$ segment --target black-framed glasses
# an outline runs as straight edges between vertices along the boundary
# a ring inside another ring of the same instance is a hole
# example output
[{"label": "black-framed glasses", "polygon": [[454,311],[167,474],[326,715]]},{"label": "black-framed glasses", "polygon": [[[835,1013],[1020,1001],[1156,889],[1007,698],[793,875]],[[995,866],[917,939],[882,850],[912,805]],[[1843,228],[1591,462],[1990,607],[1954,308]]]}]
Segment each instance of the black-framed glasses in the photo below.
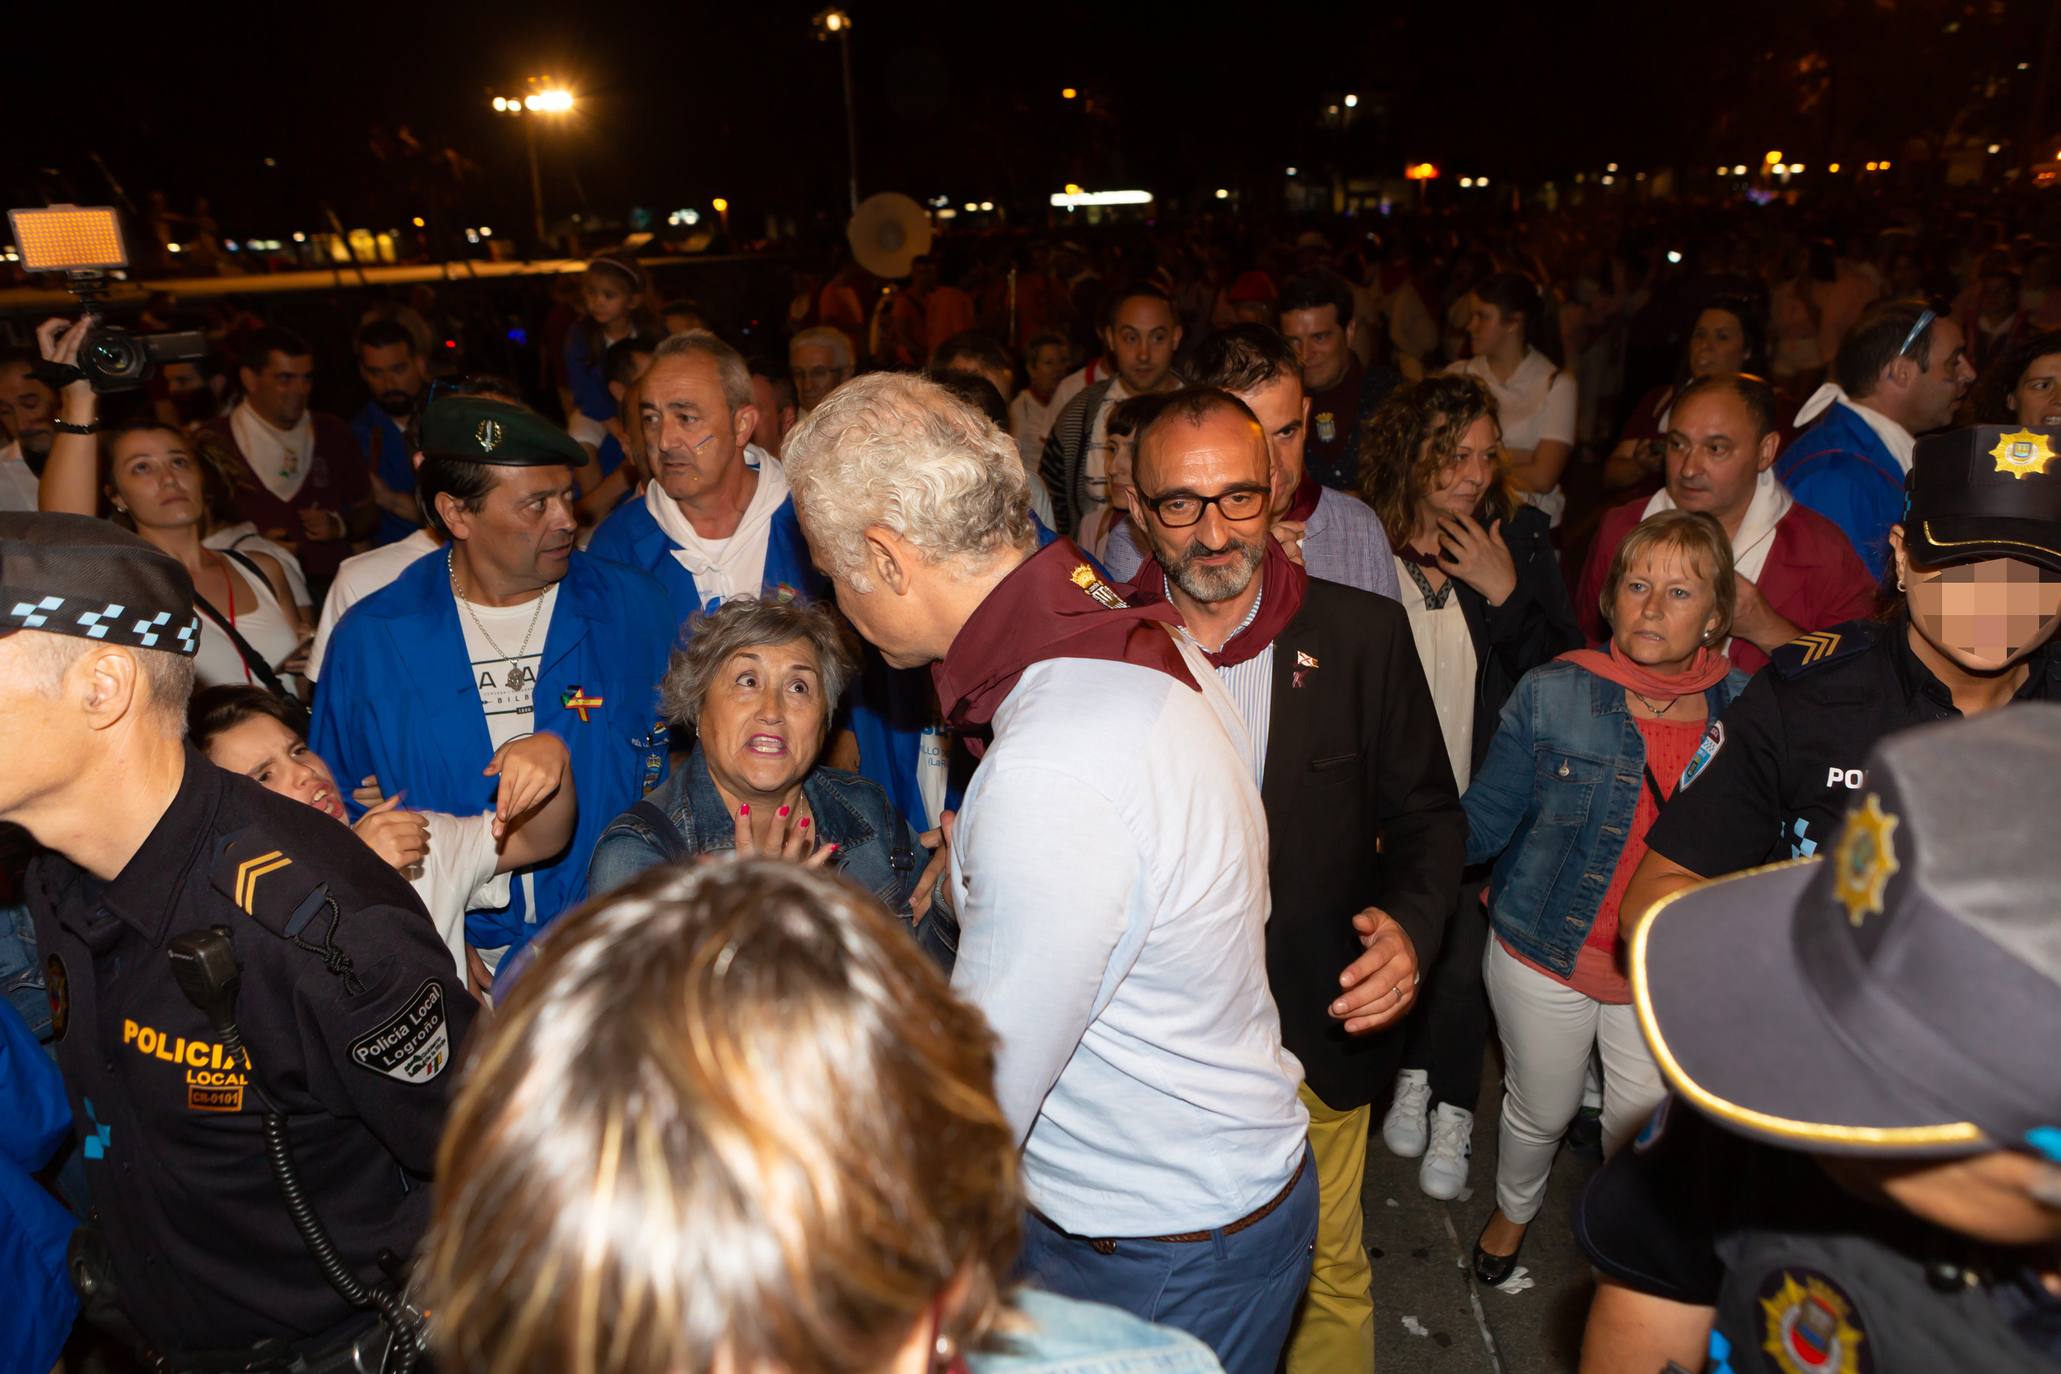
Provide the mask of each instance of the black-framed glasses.
[{"label": "black-framed glasses", "polygon": [[1271,494],[1269,486],[1248,485],[1232,488],[1210,497],[1184,491],[1153,497],[1138,493],[1138,498],[1165,527],[1182,528],[1197,524],[1211,505],[1216,506],[1223,518],[1233,522],[1254,519],[1266,510]]}]

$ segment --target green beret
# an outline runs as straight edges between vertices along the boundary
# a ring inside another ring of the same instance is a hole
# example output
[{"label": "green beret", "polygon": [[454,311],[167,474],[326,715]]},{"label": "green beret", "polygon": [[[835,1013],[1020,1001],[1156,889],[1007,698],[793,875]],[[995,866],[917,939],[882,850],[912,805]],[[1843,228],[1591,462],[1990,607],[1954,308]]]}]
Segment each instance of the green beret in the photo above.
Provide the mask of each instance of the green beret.
[{"label": "green beret", "polygon": [[437,399],[424,410],[419,429],[422,449],[425,455],[505,466],[583,466],[589,461],[586,451],[562,429],[528,407],[479,396],[450,396]]}]

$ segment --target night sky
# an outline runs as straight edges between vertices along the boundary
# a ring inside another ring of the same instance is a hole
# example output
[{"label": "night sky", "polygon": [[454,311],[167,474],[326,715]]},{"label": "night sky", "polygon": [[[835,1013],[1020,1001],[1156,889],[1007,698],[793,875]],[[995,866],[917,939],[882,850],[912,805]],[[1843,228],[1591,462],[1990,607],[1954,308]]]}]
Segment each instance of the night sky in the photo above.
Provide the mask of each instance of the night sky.
[{"label": "night sky", "polygon": [[[1809,160],[1902,155],[1907,138],[1974,117],[1998,136],[2047,133],[2028,119],[2049,7],[2040,3],[1820,0],[1791,5],[1696,7],[1604,0],[1594,4],[938,5],[852,2],[862,188],[1035,206],[1062,184],[1142,185],[1177,198],[1217,184],[1264,189],[1290,164],[1388,176],[1415,158],[1525,182],[1617,161],[1633,168],[1752,159],[1766,146]],[[492,6],[455,0],[366,6],[153,6],[148,20],[101,25],[91,54],[72,35],[16,24],[11,132],[0,144],[0,182],[13,204],[115,198],[89,155],[96,152],[136,203],[161,190],[178,211],[205,195],[228,236],[318,229],[325,203],[347,224],[399,224],[416,212],[519,227],[529,214],[521,122],[493,115],[488,97],[547,70],[580,93],[578,117],[543,133],[545,192],[554,209],[617,216],[634,204],[660,211],[728,196],[742,238],[772,215],[842,224],[846,165],[836,48],[812,37],[813,3]],[[1350,90],[1361,98],[1351,128],[1326,127],[1323,109]]]}]

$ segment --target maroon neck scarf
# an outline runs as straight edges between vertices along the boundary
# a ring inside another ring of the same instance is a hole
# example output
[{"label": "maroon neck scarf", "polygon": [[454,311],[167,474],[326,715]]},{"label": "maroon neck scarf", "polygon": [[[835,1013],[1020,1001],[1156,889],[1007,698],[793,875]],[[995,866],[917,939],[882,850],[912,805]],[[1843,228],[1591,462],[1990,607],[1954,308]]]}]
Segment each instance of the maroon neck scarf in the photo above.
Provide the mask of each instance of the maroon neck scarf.
[{"label": "maroon neck scarf", "polygon": [[1303,478],[1295,492],[1290,505],[1281,517],[1285,520],[1305,522],[1315,513],[1323,489],[1317,479],[1306,470]]},{"label": "maroon neck scarf", "polygon": [[[1203,651],[1213,666],[1222,668],[1242,663],[1258,655],[1280,635],[1301,608],[1308,579],[1304,569],[1289,559],[1276,539],[1269,533],[1259,574],[1262,580],[1260,606],[1253,622],[1231,637],[1218,652]],[[1140,568],[1130,591],[1133,600],[1142,605],[1169,606],[1166,574],[1154,558],[1149,557]]]},{"label": "maroon neck scarf", "polygon": [[[1077,658],[1122,661],[1159,670],[1200,691],[1167,627],[1180,621],[1171,605],[1129,605],[1099,576],[1085,554],[1070,540],[1061,537],[1037,552],[997,584],[954,638],[945,658],[932,667],[933,681],[948,724],[962,734],[986,726],[1028,666],[1050,659]],[[966,742],[977,758],[984,750],[984,741],[970,736]]]}]

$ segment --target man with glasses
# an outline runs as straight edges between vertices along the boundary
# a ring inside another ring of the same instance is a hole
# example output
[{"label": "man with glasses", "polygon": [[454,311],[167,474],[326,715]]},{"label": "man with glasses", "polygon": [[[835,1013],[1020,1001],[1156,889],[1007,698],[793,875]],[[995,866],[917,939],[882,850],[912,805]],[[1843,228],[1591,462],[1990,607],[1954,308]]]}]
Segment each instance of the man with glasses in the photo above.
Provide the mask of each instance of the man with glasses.
[{"label": "man with glasses", "polygon": [[1902,517],[1904,483],[1918,435],[1945,428],[1976,375],[1966,358],[1964,331],[1952,319],[1939,317],[1921,301],[1892,301],[1869,308],[1840,345],[1831,379],[1798,410],[1797,427],[1825,418],[1792,441],[1775,466],[1777,475],[1799,502],[1825,516],[1845,532],[1871,575],[1880,580],[1888,561],[1888,528]]},{"label": "man with glasses", "polygon": [[1434,960],[1457,893],[1466,834],[1452,774],[1406,615],[1394,599],[1306,576],[1272,535],[1269,437],[1251,409],[1227,391],[1198,388],[1174,393],[1143,425],[1137,439],[1133,512],[1152,555],[1137,572],[1133,601],[1172,604],[1181,634],[1206,656],[1235,704],[1253,743],[1252,765],[1271,839],[1266,961],[1284,1042],[1305,1068],[1302,1090],[1321,1200],[1312,1278],[1286,1358],[1290,1374],[1374,1369],[1371,1269],[1362,1237],[1361,1195],[1373,1096],[1400,1068],[1402,1036],[1389,1033],[1414,1003],[1418,970]]},{"label": "man with glasses", "polygon": [[798,332],[789,343],[789,361],[799,415],[805,416],[837,387],[850,379],[856,369],[850,339],[839,329],[819,326]]}]

